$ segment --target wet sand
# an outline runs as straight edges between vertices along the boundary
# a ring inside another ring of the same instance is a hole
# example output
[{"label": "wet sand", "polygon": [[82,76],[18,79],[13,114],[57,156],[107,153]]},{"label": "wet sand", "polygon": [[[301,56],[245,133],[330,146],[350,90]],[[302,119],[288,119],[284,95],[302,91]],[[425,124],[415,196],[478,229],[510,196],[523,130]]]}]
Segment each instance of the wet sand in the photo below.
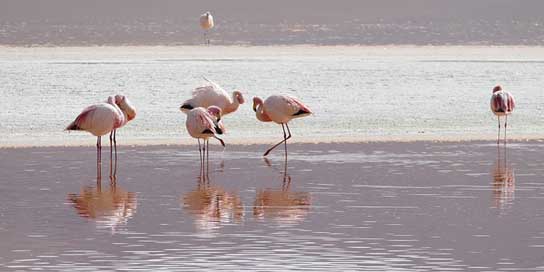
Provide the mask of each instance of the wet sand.
[{"label": "wet sand", "polygon": [[213,145],[210,155],[208,178],[200,178],[197,146],[120,146],[117,184],[111,185],[108,177],[109,157],[104,147],[101,186],[96,183],[95,150],[91,147],[68,147],[8,148],[0,149],[2,176],[0,180],[0,265],[3,271],[55,270],[60,271],[149,271],[240,270],[283,271],[287,270],[336,271],[544,271],[543,251],[544,245],[544,163],[542,159],[543,141],[512,142],[505,148],[490,142],[459,142],[441,143],[427,141],[419,142],[300,144],[290,145],[286,169],[282,149],[275,150],[267,161],[262,158],[263,145],[231,145],[224,151]]}]

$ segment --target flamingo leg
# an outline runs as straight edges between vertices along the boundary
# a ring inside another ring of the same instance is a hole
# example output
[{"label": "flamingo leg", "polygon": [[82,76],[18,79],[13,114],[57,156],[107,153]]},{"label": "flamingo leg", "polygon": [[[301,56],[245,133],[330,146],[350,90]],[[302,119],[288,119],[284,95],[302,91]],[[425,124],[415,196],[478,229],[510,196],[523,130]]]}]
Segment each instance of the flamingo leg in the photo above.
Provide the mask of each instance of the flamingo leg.
[{"label": "flamingo leg", "polygon": [[110,178],[114,177],[113,176],[113,129],[110,133],[109,137],[110,147]]},{"label": "flamingo leg", "polygon": [[202,175],[203,171],[203,163],[202,150],[200,142],[200,139],[196,139],[198,140],[199,151],[200,167],[200,172]]},{"label": "flamingo leg", "polygon": [[507,116],[509,115],[505,115],[505,119],[504,132],[504,143],[506,146],[507,136]]},{"label": "flamingo leg", "polygon": [[96,143],[97,151],[97,181],[101,179],[101,136],[98,136],[97,139],[97,145]]},{"label": "flamingo leg", "polygon": [[206,141],[206,176],[208,179],[209,180],[208,176],[209,168],[209,139],[204,140]]},{"label": "flamingo leg", "polygon": [[[291,134],[290,130],[288,126],[288,123],[285,123],[285,125],[287,129],[288,135],[285,140],[285,157],[287,160],[287,140],[291,138]],[[285,132],[284,133],[285,135]]]},{"label": "flamingo leg", "polygon": [[282,123],[282,127],[284,134],[284,139],[270,148],[265,152],[263,156],[267,156],[272,150],[281,144],[285,142],[291,137],[290,132],[288,137],[287,134],[286,134],[284,125],[287,125]]},{"label": "flamingo leg", "polygon": [[117,158],[118,160],[117,153],[116,136],[116,130],[114,130],[113,133],[114,133],[113,137],[114,147],[115,158],[114,167],[114,174],[113,172],[114,177],[116,177],[117,165]]},{"label": "flamingo leg", "polygon": [[497,144],[499,144],[500,134],[500,126],[501,128],[500,123],[500,118],[498,115],[497,119],[498,117],[498,133],[497,140]]}]

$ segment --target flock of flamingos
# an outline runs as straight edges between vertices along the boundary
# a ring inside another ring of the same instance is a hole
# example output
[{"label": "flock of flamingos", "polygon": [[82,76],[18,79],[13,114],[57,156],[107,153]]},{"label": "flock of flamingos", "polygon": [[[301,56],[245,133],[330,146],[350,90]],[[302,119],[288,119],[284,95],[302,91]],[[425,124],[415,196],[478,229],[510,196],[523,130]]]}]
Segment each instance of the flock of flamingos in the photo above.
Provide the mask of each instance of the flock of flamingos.
[{"label": "flock of flamingos", "polygon": [[[208,157],[209,151],[209,138],[215,138],[225,147],[224,141],[217,136],[226,132],[222,117],[236,111],[245,101],[241,91],[234,91],[231,96],[217,84],[205,78],[209,84],[196,88],[193,92],[191,98],[182,103],[180,110],[186,114],[186,128],[190,136],[198,140],[201,166]],[[97,136],[97,165],[101,165],[101,137],[109,133],[110,143],[110,163],[113,158],[113,148],[115,152],[115,165],[117,161],[116,130],[122,127],[135,118],[136,110],[126,96],[121,95],[109,96],[105,102],[89,106],[82,111],[73,122],[67,126],[65,130],[83,130]],[[259,121],[266,122],[274,122],[281,125],[283,130],[283,140],[269,148],[264,154],[265,157],[275,148],[283,143],[285,147],[285,156],[287,156],[287,140],[291,138],[291,132],[287,123],[293,119],[307,116],[313,113],[310,108],[293,95],[272,95],[264,100],[258,97],[253,97],[253,108]],[[515,101],[513,95],[503,90],[499,85],[493,89],[490,106],[492,111],[498,118],[498,129],[497,144],[499,144],[501,124],[500,118],[504,115],[504,143],[506,143],[507,116],[512,113],[515,106]]]},{"label": "flock of flamingos", "polygon": [[[237,110],[240,104],[245,102],[243,95],[240,91],[234,91],[231,96],[217,84],[204,77],[209,84],[196,88],[193,92],[191,98],[182,103],[180,110],[186,114],[186,127],[189,134],[198,140],[201,168],[209,156],[209,138],[216,138],[224,148],[225,142],[216,135],[224,134],[225,128],[222,121],[222,117]],[[97,170],[101,164],[101,137],[109,133],[110,143],[110,167],[113,160],[113,153],[115,153],[115,163],[114,172],[109,172],[115,177],[117,166],[116,130],[124,126],[136,116],[136,109],[125,96],[121,95],[109,96],[106,102],[93,105],[86,108],[78,115],[74,121],[67,126],[65,130],[81,130],[89,132],[97,137]],[[303,117],[313,114],[310,108],[293,95],[272,95],[264,100],[258,97],[253,97],[253,109],[256,113],[256,118],[263,122],[274,122],[281,125],[283,130],[283,140],[269,148],[264,154],[265,157],[275,148],[283,143],[285,147],[285,156],[287,156],[287,140],[291,138],[291,132],[287,123],[292,119]],[[504,116],[504,141],[506,145],[506,132],[508,115],[512,113],[515,106],[514,96],[497,85],[493,89],[490,106],[492,111],[498,118],[498,130],[497,143],[499,145],[501,124],[500,117]],[[213,17],[209,11],[200,16],[199,24],[204,31],[205,42],[208,46],[211,42],[207,38],[208,31],[214,27]]]}]

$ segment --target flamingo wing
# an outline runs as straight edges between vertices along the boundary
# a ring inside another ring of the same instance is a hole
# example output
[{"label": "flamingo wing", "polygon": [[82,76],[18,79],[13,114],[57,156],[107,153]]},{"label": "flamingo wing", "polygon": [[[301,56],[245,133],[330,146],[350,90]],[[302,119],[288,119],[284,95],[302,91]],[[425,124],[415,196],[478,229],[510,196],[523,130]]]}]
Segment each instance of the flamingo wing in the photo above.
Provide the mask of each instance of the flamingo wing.
[{"label": "flamingo wing", "polygon": [[513,96],[509,93],[507,93],[508,98],[507,99],[507,110],[508,112],[512,112],[514,110],[515,106],[515,100]]},{"label": "flamingo wing", "polygon": [[289,106],[292,115],[300,115],[311,114],[312,112],[308,106],[307,106],[297,98],[293,96],[287,95],[285,95],[284,98],[287,103]]},{"label": "flamingo wing", "polygon": [[493,112],[506,112],[507,110],[507,102],[506,104],[507,98],[505,94],[501,92],[496,92],[498,93],[493,94],[491,100],[491,108]]},{"label": "flamingo wing", "polygon": [[93,114],[96,109],[97,109],[97,105],[93,105],[84,109],[76,118],[71,124],[67,126],[66,130],[84,130],[88,127],[90,126],[90,122]]}]

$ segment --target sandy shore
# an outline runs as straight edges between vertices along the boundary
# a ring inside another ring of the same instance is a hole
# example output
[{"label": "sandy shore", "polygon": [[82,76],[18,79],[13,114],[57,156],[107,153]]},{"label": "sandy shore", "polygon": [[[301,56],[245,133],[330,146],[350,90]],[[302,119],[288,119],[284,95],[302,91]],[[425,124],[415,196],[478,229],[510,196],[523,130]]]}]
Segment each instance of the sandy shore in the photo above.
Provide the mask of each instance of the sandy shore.
[{"label": "sandy shore", "polygon": [[266,161],[262,158],[265,145],[230,145],[224,152],[217,146],[212,147],[207,180],[199,176],[199,162],[196,146],[120,146],[117,183],[112,185],[107,177],[109,159],[105,147],[103,157],[103,179],[97,185],[94,147],[49,147],[0,149],[2,176],[0,180],[0,265],[7,271],[40,269],[62,271],[85,269],[104,270],[157,269],[187,271],[195,269],[209,271],[219,269],[234,270],[258,266],[267,271],[306,269],[317,271],[339,270],[412,271],[476,270],[495,271],[505,268],[516,270],[542,270],[542,259],[544,212],[542,207],[544,166],[541,159],[544,143],[533,141],[510,143],[506,149],[491,142],[388,142],[364,144],[293,144],[289,146],[289,159],[285,165],[282,149],[274,151]]}]

